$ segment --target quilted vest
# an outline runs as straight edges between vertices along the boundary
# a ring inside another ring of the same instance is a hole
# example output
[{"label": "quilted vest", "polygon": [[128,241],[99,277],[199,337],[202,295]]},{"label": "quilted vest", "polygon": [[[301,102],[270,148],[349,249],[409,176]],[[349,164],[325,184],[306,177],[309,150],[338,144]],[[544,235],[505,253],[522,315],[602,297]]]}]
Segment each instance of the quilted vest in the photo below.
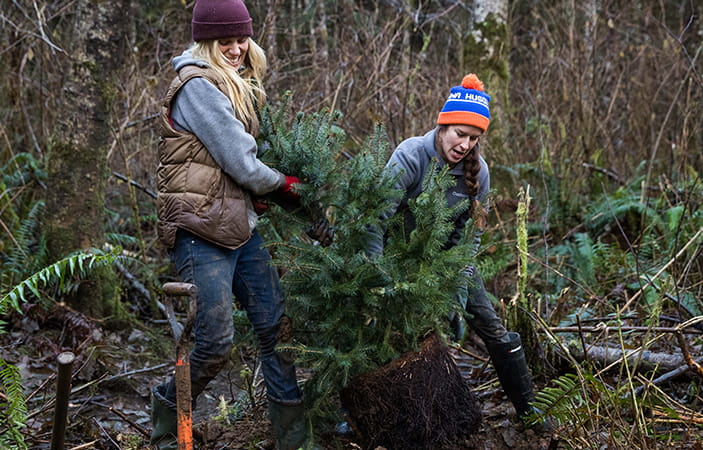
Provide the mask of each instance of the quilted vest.
[{"label": "quilted vest", "polygon": [[240,186],[218,166],[207,149],[194,134],[176,130],[170,120],[170,105],[178,90],[189,80],[195,77],[203,77],[224,92],[224,82],[210,69],[189,65],[182,68],[172,82],[161,105],[159,121],[160,140],[159,145],[159,163],[157,171],[158,195],[157,201],[158,221],[158,235],[161,243],[168,248],[173,247],[177,229],[182,228],[223,247],[235,249],[248,241],[251,235],[247,219],[247,212],[244,194]]}]

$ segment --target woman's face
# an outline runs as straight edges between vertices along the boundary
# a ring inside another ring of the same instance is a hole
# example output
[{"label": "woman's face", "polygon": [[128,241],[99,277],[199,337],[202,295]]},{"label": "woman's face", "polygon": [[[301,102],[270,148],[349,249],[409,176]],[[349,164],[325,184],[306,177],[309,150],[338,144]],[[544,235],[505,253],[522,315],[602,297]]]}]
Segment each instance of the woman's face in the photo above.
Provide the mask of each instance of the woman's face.
[{"label": "woman's face", "polygon": [[219,49],[230,65],[237,69],[242,65],[244,58],[249,46],[249,39],[246,35],[242,37],[235,37],[220,39],[218,41],[218,47]]},{"label": "woman's face", "polygon": [[478,143],[479,137],[483,134],[483,130],[477,127],[470,125],[449,125],[445,128],[440,128],[438,132],[438,151],[443,160],[448,164],[453,166],[463,159],[472,148]]}]

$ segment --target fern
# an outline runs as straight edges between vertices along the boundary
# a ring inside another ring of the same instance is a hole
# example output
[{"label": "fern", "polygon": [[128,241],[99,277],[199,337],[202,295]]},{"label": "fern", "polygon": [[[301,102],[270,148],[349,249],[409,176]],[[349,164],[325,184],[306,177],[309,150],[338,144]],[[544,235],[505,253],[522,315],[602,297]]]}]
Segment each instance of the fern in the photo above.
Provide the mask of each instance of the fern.
[{"label": "fern", "polygon": [[580,409],[584,402],[581,390],[582,383],[577,375],[573,374],[566,374],[551,381],[557,386],[551,387],[546,387],[536,394],[533,406],[543,414],[549,415],[561,424],[572,424],[579,421]]},{"label": "fern", "polygon": [[27,412],[21,377],[19,370],[16,366],[9,364],[0,357],[0,384],[5,395],[0,403],[0,417],[2,417],[0,431],[0,447],[4,448],[27,449],[21,429],[25,427]]},{"label": "fern", "polygon": [[[21,313],[20,302],[28,302],[28,296],[32,295],[40,299],[44,297],[41,291],[50,286],[56,286],[60,292],[65,291],[73,284],[73,277],[83,277],[94,268],[114,263],[120,257],[121,249],[116,247],[112,252],[108,253],[96,250],[81,252],[70,255],[38,271],[25,279],[11,289],[0,298],[0,317],[6,315],[11,307]],[[24,427],[27,413],[21,378],[18,368],[0,359],[0,381],[5,400],[0,403],[0,423],[5,424],[0,430],[4,429],[0,436],[0,448],[6,448],[27,449],[23,436],[20,430]]]},{"label": "fern", "polygon": [[2,275],[0,275],[0,288],[4,289],[16,283],[17,280],[38,269],[40,262],[44,259],[46,252],[46,247],[42,241],[37,241],[38,231],[44,208],[44,201],[38,201],[31,206],[24,219],[17,218],[16,226],[12,229],[13,244],[7,251],[2,260]]},{"label": "fern", "polygon": [[30,294],[40,299],[44,298],[41,289],[51,285],[57,287],[60,292],[66,292],[71,285],[74,276],[84,277],[90,270],[100,266],[110,265],[120,257],[121,248],[115,248],[111,253],[105,253],[99,250],[83,251],[68,256],[40,270],[19,283],[0,298],[0,316],[6,314],[11,307],[20,313],[20,301],[25,302]]}]

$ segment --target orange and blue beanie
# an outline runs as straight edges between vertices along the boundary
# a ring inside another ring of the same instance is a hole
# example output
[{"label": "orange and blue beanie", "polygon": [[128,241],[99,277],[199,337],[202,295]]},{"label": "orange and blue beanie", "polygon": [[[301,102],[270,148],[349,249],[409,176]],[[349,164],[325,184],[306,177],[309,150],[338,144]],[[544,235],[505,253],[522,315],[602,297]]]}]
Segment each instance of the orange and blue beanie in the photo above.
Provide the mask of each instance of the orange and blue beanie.
[{"label": "orange and blue beanie", "polygon": [[464,77],[460,86],[456,86],[451,88],[447,101],[438,116],[437,124],[442,125],[451,125],[455,124],[470,125],[477,127],[484,131],[487,130],[490,120],[489,104],[490,100],[490,96],[484,92],[484,86],[482,81],[474,74],[469,74]]}]

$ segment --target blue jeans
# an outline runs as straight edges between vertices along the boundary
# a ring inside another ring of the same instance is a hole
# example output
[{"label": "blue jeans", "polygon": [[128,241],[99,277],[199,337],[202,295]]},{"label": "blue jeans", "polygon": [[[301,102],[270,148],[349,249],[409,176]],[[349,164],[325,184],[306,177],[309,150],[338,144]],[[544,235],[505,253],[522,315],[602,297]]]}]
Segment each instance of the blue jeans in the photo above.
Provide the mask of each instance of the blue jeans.
[{"label": "blue jeans", "polygon": [[[169,255],[175,264],[182,281],[195,284],[198,289],[197,312],[194,328],[194,346],[190,355],[191,392],[194,401],[227,362],[233,345],[233,293],[239,303],[246,311],[259,343],[263,377],[269,399],[282,404],[298,404],[302,402],[302,395],[297,384],[295,366],[276,351],[279,323],[284,313],[284,299],[280,289],[278,275],[267,250],[263,248],[263,240],[255,229],[249,241],[234,251],[212,243],[184,230],[178,229],[174,247],[169,250]],[[175,402],[175,381],[172,377],[166,385],[164,397]]]}]

